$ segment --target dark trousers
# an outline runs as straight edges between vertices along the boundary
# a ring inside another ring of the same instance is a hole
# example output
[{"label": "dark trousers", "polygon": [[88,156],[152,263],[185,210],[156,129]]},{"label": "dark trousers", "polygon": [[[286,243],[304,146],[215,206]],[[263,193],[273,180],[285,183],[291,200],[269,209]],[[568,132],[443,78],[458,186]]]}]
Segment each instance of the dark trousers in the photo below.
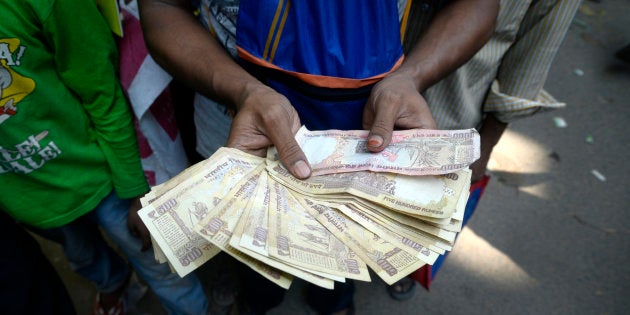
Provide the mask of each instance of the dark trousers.
[{"label": "dark trousers", "polygon": [[0,247],[4,251],[0,258],[0,313],[10,315],[36,314],[51,315],[68,315],[76,314],[71,300],[64,285],[53,267],[44,255],[35,239],[6,214],[0,210]]},{"label": "dark trousers", "polygon": [[[263,314],[282,303],[286,290],[266,279],[246,266],[241,264],[239,273],[241,278],[245,296],[242,297],[247,303],[252,314]],[[343,310],[352,306],[355,287],[352,280],[347,279],[345,283],[335,282],[335,286],[334,290],[328,290],[308,283],[306,294],[306,300],[309,306],[319,314],[326,315],[334,313]]]}]

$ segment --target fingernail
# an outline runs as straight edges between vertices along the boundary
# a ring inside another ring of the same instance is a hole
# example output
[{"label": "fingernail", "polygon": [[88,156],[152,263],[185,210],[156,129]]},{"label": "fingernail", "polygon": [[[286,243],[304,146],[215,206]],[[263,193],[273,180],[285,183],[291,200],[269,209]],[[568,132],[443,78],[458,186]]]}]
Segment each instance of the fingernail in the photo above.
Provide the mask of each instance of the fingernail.
[{"label": "fingernail", "polygon": [[294,169],[296,173],[296,175],[300,178],[307,178],[310,174],[310,169],[306,162],[302,161],[304,160],[298,160],[294,165]]},{"label": "fingernail", "polygon": [[368,140],[368,146],[373,147],[379,147],[381,146],[383,142],[383,138],[381,136],[377,135],[372,135]]}]

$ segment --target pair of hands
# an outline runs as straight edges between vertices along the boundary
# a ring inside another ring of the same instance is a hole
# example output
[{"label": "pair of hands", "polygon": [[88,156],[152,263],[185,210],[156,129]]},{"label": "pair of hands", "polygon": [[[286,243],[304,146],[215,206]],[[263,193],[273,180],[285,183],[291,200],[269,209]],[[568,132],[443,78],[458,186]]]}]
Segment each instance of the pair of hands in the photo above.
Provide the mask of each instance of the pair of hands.
[{"label": "pair of hands", "polygon": [[[312,172],[305,155],[293,137],[301,125],[297,112],[287,98],[268,87],[261,84],[248,89],[237,102],[238,112],[233,121],[227,146],[239,149],[248,153],[264,157],[269,146],[274,145],[277,149],[282,163],[295,177],[303,179],[309,177]],[[417,128],[436,129],[436,124],[426,102],[417,89],[412,77],[404,73],[398,73],[394,72],[375,85],[367,102],[363,114],[363,127],[370,132],[368,138],[368,149],[374,152],[380,152],[390,143],[393,129],[413,129]]]},{"label": "pair of hands", "polygon": [[[258,156],[264,157],[270,144],[276,146],[282,163],[297,178],[306,178],[310,176],[311,170],[305,155],[293,137],[301,125],[297,112],[286,98],[272,89],[261,84],[243,94],[238,105],[239,110],[233,122],[227,145]],[[368,149],[374,152],[381,152],[390,142],[393,129],[436,129],[437,126],[425,100],[418,90],[412,77],[403,72],[394,72],[375,85],[363,111],[363,128],[370,131],[368,138]],[[489,115],[484,121],[481,131],[481,157],[471,165],[473,183],[483,178],[493,148],[496,144],[507,126]]]},{"label": "pair of hands", "polygon": [[[297,113],[287,98],[268,87],[261,84],[250,89],[240,97],[239,110],[233,121],[227,145],[258,156],[264,157],[270,145],[276,146],[282,163],[297,179],[310,177],[311,169],[305,156],[294,137],[301,124]],[[363,127],[370,131],[368,138],[368,149],[374,152],[380,152],[390,143],[393,129],[437,129],[436,124],[425,100],[417,90],[412,78],[405,74],[392,73],[375,85],[367,102],[363,114]],[[128,217],[128,226],[132,235],[142,240],[142,251],[147,250],[151,243],[149,232],[137,213],[141,208],[140,197],[132,199]],[[483,177],[493,145],[489,146],[482,145],[482,157],[471,166],[473,182]]]}]

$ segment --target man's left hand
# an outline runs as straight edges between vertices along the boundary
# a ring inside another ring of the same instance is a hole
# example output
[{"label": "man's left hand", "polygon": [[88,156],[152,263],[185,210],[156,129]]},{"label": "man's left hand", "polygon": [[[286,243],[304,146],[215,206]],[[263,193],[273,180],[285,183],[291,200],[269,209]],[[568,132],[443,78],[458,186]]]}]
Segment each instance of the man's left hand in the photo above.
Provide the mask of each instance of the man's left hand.
[{"label": "man's left hand", "polygon": [[375,85],[366,104],[363,115],[363,128],[370,130],[368,138],[368,149],[374,152],[379,152],[389,145],[392,135],[393,129],[437,129],[436,124],[425,100],[418,91],[412,77],[404,73],[392,73]]}]

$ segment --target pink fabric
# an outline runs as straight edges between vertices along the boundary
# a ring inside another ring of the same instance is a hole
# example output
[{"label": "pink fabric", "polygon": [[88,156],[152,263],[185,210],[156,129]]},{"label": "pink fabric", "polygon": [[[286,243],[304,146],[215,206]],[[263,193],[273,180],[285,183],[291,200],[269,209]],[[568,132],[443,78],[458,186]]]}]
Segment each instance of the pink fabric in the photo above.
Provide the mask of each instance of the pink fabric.
[{"label": "pink fabric", "polygon": [[154,102],[150,109],[151,112],[157,121],[164,130],[173,141],[176,139],[179,133],[175,119],[175,115],[174,111],[173,102],[171,96],[170,89],[166,89]]},{"label": "pink fabric", "polygon": [[124,89],[128,90],[137,72],[148,54],[148,51],[144,42],[140,23],[134,16],[123,10],[121,11],[124,36],[119,40],[120,58],[120,75],[121,83]]},{"label": "pink fabric", "polygon": [[[134,114],[134,121],[143,166],[147,180],[151,186],[159,184],[173,177],[188,166],[188,162],[186,158],[174,114],[173,102],[168,84],[171,77],[154,63],[149,54],[144,41],[140,21],[124,7],[121,11],[123,30],[123,37],[119,39],[120,75],[121,84],[131,104]],[[166,86],[163,90],[156,90],[156,87]],[[157,93],[143,93],[151,90]]]}]

